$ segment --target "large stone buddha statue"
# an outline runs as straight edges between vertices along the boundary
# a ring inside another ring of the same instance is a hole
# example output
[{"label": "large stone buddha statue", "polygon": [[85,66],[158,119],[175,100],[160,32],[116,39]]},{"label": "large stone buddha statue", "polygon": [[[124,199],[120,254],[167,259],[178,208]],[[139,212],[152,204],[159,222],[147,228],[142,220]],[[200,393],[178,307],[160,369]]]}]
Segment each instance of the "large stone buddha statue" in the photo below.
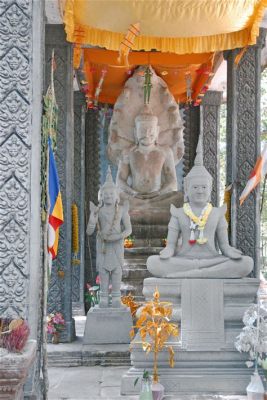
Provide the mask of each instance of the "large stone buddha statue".
[{"label": "large stone buddha statue", "polygon": [[124,150],[122,159],[119,164],[117,179],[117,183],[121,190],[132,196],[140,198],[151,198],[168,193],[173,191],[177,191],[177,183],[174,158],[171,148],[167,146],[159,145],[157,142],[159,132],[158,119],[146,104],[141,113],[135,119],[135,128],[136,144]]},{"label": "large stone buddha statue", "polygon": [[115,103],[112,117],[110,122],[107,152],[108,157],[113,164],[118,165],[117,183],[121,190],[131,199],[145,200],[145,204],[149,203],[149,199],[155,199],[177,191],[177,180],[175,168],[182,158],[184,152],[183,133],[183,124],[178,105],[163,79],[156,74],[150,66],[151,83],[152,87],[149,105],[143,103],[146,66],[137,68],[132,77],[128,79],[122,92]]},{"label": "large stone buddha statue", "polygon": [[[226,206],[218,208],[211,205],[210,198],[212,187],[212,177],[203,165],[203,159],[202,138],[200,135],[194,166],[185,178],[184,189],[186,202],[182,208],[177,208],[171,205],[171,217],[168,228],[167,246],[157,255],[149,257],[147,261],[147,267],[151,274],[157,277],[174,278],[239,278],[247,276],[253,270],[253,262],[252,258],[242,255],[240,251],[230,246],[228,240],[227,223],[225,217]],[[181,246],[178,246],[178,240],[181,235],[182,241]],[[217,252],[216,241],[221,252]]]}]

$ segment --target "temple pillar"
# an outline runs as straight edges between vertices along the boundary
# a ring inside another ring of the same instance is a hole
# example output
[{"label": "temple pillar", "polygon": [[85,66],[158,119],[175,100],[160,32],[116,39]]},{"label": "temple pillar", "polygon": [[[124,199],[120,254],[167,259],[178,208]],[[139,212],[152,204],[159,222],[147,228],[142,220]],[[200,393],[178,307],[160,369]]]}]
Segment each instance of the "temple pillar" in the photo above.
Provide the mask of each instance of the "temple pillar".
[{"label": "temple pillar", "polygon": [[24,384],[31,368],[31,378],[27,386],[27,392],[30,398],[40,398],[40,355],[42,344],[40,323],[42,319],[42,295],[41,284],[42,280],[41,253],[40,187],[40,173],[42,94],[42,81],[43,59],[42,54],[44,33],[43,14],[43,3],[31,0],[7,0],[0,3],[0,110],[0,268],[0,317],[9,319],[24,318],[28,321],[30,328],[30,340],[21,354],[2,356],[0,363],[0,399],[8,395],[21,398]]},{"label": "temple pillar", "polygon": [[90,236],[86,235],[86,229],[89,218],[89,205],[91,201],[98,205],[98,192],[100,185],[100,149],[99,126],[99,111],[94,109],[88,109],[85,118],[85,210],[85,229],[84,233],[85,237],[85,277],[86,281],[91,281],[95,278],[96,274],[96,233]]},{"label": "temple pillar", "polygon": [[264,43],[265,36],[265,32],[262,29],[256,45],[249,46],[237,66],[235,64],[235,58],[238,53],[238,49],[231,51],[225,52],[225,58],[227,61],[227,167],[226,182],[227,186],[232,184],[230,237],[232,245],[240,249],[245,254],[251,256],[254,260],[254,269],[253,276],[259,277],[260,265],[260,191],[259,186],[251,193],[242,206],[239,205],[239,198],[260,153],[260,95],[261,61],[261,49]]},{"label": "temple pillar", "polygon": [[184,125],[184,132],[183,130],[184,138],[184,147],[183,166],[184,176],[186,176],[194,164],[194,162],[200,129],[200,107],[194,107],[193,104],[185,107],[183,111]]},{"label": "temple pillar", "polygon": [[200,126],[203,133],[203,148],[204,152],[203,157],[204,164],[208,171],[211,175],[213,179],[213,187],[211,197],[211,201],[214,206],[219,206],[219,190],[220,182],[219,159],[219,132],[220,110],[220,106],[222,98],[222,92],[209,90],[211,91],[207,91],[202,101],[200,108]]},{"label": "temple pillar", "polygon": [[[73,171],[74,153],[73,98],[73,79],[72,56],[72,47],[70,43],[66,42],[66,36],[62,25],[46,25],[46,35],[45,58],[46,63],[45,80],[45,91],[50,83],[51,63],[51,59],[52,51],[54,48],[56,68],[54,72],[54,82],[56,99],[59,109],[58,120],[57,147],[55,155],[59,177],[61,191],[63,204],[64,218],[64,223],[60,228],[60,234],[58,255],[52,267],[52,271],[49,288],[48,307],[48,312],[62,312],[66,321],[65,330],[62,332],[60,340],[65,342],[69,342],[73,340],[75,334],[74,321],[72,318],[72,215],[71,209],[73,197]],[[63,277],[58,275],[58,270],[63,271]]]},{"label": "temple pillar", "polygon": [[79,244],[79,252],[77,255],[78,258],[72,258],[72,311],[77,315],[84,315],[84,254],[85,238],[84,234],[85,224],[84,212],[85,178],[85,99],[83,94],[79,92],[75,92],[74,95],[74,190],[73,199],[78,208]]}]

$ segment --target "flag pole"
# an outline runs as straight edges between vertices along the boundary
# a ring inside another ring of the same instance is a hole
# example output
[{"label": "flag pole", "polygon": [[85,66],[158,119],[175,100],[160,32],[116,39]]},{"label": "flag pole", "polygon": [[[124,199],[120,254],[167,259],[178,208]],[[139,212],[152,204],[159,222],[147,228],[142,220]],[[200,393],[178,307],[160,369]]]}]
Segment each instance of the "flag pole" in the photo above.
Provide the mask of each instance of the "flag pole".
[{"label": "flag pole", "polygon": [[48,140],[51,135],[52,120],[54,95],[54,49],[52,50],[51,65],[51,77],[50,75],[51,82],[50,82],[52,94],[52,103],[50,106],[49,124],[48,131],[48,137],[46,137],[46,189],[47,209],[43,232],[43,248],[44,260],[43,283],[43,333],[43,356],[42,371],[44,383],[44,400],[48,400],[48,390],[49,386],[48,369],[47,344],[47,313],[48,293],[48,289],[50,270],[49,266],[48,241],[48,223],[50,206],[49,189],[49,166],[50,156]]},{"label": "flag pole", "polygon": [[44,382],[44,400],[48,400],[48,394],[49,380],[48,376],[47,343],[47,306],[48,290],[49,270],[49,266],[48,243],[48,222],[50,205],[49,192],[49,158],[50,160],[48,141],[47,142],[47,156],[46,175],[47,179],[46,180],[47,206],[47,210],[45,223],[43,232],[44,232],[43,240],[44,250],[43,248],[44,254],[44,260],[43,283],[43,288],[44,293],[43,306],[43,361],[42,370]]}]

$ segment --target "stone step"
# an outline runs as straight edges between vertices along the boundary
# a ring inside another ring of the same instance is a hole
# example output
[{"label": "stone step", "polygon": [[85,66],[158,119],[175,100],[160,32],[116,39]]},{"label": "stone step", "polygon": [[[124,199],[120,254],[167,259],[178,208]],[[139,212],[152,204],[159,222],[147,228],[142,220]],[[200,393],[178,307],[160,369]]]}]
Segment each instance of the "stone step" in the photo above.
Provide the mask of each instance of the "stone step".
[{"label": "stone step", "polygon": [[145,278],[150,277],[152,276],[147,269],[145,263],[144,265],[136,264],[130,264],[132,265],[127,265],[126,269],[124,266],[123,270],[123,274],[122,276],[123,282],[128,281],[128,282],[135,281],[143,281]]},{"label": "stone step", "polygon": [[143,238],[136,238],[134,235],[134,247],[160,247],[164,245],[163,243],[163,239],[165,239],[165,237],[152,238],[148,235],[147,235]]},{"label": "stone step", "polygon": [[140,239],[144,240],[148,237],[150,241],[154,239],[158,240],[167,236],[167,227],[168,221],[166,224],[162,225],[156,224],[158,225],[151,225],[149,226],[145,224],[137,224],[132,221],[132,235],[133,235],[135,239]]},{"label": "stone step", "polygon": [[[151,275],[147,269],[146,264],[147,256],[140,258],[138,252],[138,258],[132,258],[127,259],[123,267],[122,282],[122,293],[127,296],[130,292],[133,295],[136,301],[144,301],[143,292],[143,282],[145,278],[151,277]],[[140,253],[148,250],[146,248],[142,248]],[[134,252],[131,254],[136,257],[136,253]]]},{"label": "stone step", "polygon": [[83,345],[82,338],[78,337],[73,343],[61,343],[57,345],[50,344],[47,346],[48,350],[48,367],[66,367],[89,366],[101,365],[102,366],[130,366],[130,356],[129,345],[125,344],[111,345]]},{"label": "stone step", "polygon": [[140,247],[135,246],[131,248],[125,248],[125,250],[124,254],[125,258],[138,257],[138,258],[146,257],[146,258],[151,255],[156,255],[164,248],[161,246],[138,246]]}]

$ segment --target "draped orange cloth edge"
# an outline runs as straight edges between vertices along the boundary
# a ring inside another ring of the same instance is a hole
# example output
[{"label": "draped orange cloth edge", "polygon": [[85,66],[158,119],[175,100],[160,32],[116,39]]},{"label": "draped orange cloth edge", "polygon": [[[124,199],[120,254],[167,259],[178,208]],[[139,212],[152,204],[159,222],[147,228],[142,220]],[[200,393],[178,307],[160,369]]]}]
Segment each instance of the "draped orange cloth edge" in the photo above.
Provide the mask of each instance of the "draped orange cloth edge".
[{"label": "draped orange cloth edge", "polygon": [[[265,8],[267,7],[267,0],[260,0],[254,11],[253,15],[251,15],[248,27],[238,31],[215,35],[194,37],[166,37],[146,36],[142,35],[136,38],[134,45],[134,50],[144,50],[148,51],[154,49],[164,52],[170,52],[178,54],[183,54],[211,52],[227,50],[255,44],[259,31],[259,26],[263,16]],[[125,32],[118,33],[75,23],[75,19],[74,10],[75,0],[67,0],[65,6],[64,17],[65,29],[67,36],[67,40],[74,43],[78,43],[87,44],[104,47],[110,50],[118,50],[120,44],[123,39]]]}]

